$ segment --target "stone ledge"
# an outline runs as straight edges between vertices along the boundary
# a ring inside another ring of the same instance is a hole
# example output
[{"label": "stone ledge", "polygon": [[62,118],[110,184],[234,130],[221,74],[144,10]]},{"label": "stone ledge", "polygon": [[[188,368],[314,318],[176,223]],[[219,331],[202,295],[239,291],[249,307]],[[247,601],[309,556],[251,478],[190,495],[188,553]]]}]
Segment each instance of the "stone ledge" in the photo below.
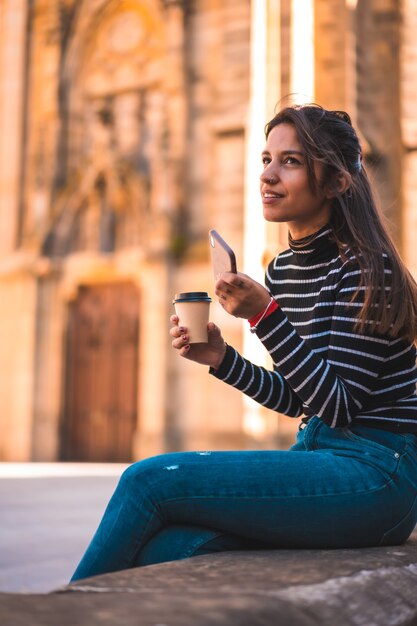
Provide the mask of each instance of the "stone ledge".
[{"label": "stone ledge", "polygon": [[0,594],[0,622],[6,626],[133,626],[211,626],[225,624],[232,626],[372,626],[417,626],[417,530],[404,546],[353,550],[288,550],[221,553],[114,573],[88,579],[44,595]]}]

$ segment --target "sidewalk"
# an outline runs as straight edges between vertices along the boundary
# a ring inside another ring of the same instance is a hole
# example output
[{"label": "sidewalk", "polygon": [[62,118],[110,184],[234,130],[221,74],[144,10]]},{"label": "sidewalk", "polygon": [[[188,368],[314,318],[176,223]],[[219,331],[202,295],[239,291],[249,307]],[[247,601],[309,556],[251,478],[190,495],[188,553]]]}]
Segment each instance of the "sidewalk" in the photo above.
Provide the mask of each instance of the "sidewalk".
[{"label": "sidewalk", "polygon": [[126,465],[118,464],[31,463],[0,463],[0,591],[17,592],[47,592],[67,583],[96,527],[119,477]]}]

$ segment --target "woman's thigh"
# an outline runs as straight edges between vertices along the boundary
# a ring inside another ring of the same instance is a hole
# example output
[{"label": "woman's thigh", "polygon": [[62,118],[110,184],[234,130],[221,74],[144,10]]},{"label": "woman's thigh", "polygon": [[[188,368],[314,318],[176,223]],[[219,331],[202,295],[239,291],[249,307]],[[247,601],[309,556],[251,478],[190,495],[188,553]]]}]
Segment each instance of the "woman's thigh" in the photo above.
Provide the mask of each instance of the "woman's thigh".
[{"label": "woman's thigh", "polygon": [[[402,481],[400,466],[405,454],[402,439],[388,438],[399,445],[398,450],[389,446],[352,437],[345,433],[332,431],[317,419],[301,433],[297,448],[289,451],[260,451],[193,453],[175,453],[145,460],[131,467],[127,472],[130,477],[130,490],[135,483],[139,488],[146,482],[162,527],[174,524],[192,524],[215,528],[227,533],[265,542],[278,547],[346,547],[375,545],[410,512],[416,494],[407,481]],[[413,511],[408,525],[413,524]]]}]

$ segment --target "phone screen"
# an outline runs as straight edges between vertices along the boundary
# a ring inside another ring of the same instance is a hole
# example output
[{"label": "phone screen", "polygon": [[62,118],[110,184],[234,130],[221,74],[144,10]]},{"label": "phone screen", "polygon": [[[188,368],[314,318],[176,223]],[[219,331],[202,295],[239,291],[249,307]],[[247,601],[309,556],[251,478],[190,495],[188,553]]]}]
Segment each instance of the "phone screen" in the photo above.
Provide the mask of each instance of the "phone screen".
[{"label": "phone screen", "polygon": [[218,275],[223,272],[230,272],[237,273],[236,259],[233,251],[230,247],[218,233],[216,230],[212,229],[209,232],[209,239],[214,276],[217,280]]}]

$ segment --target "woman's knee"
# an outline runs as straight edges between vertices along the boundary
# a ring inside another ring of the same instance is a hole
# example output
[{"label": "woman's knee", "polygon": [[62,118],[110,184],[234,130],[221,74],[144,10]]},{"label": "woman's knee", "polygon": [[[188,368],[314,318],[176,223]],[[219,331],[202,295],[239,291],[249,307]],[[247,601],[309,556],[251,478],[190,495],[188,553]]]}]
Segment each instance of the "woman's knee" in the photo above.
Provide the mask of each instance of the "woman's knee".
[{"label": "woman's knee", "polygon": [[120,477],[119,486],[126,487],[130,485],[134,486],[139,483],[142,485],[146,483],[149,479],[158,475],[163,471],[170,470],[178,467],[179,460],[178,457],[181,453],[169,453],[165,454],[153,456],[134,463],[125,469]]}]

